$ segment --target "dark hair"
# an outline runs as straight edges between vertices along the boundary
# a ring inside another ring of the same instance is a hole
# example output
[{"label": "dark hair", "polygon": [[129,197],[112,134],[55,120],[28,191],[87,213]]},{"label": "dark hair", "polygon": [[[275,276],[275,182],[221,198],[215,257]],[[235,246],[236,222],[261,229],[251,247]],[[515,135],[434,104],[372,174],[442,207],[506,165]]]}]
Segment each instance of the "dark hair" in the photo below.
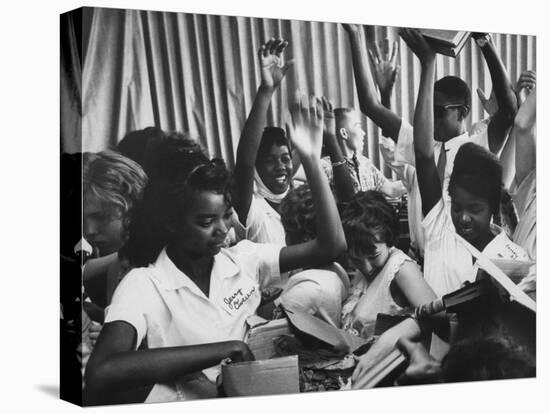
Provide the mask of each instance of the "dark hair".
[{"label": "dark hair", "polygon": [[118,151],[141,165],[149,177],[156,174],[159,169],[159,165],[162,165],[162,160],[165,156],[164,153],[169,153],[175,151],[202,152],[206,157],[206,152],[197,140],[186,133],[176,132],[170,132],[166,133],[159,128],[155,127],[148,127],[142,130],[133,131],[127,134],[120,142],[117,147]]},{"label": "dark hair", "polygon": [[309,184],[305,184],[289,191],[281,203],[280,208],[281,219],[286,235],[288,245],[293,245],[314,239],[316,236],[316,218],[313,198]]},{"label": "dark hair", "polygon": [[448,189],[449,194],[452,198],[455,189],[459,187],[471,193],[488,201],[491,213],[495,216],[499,213],[502,189],[502,167],[496,156],[484,148],[471,142],[462,145],[459,149],[455,158]]},{"label": "dark hair", "polygon": [[174,132],[166,135],[162,141],[157,142],[155,146],[150,148],[150,152],[147,157],[147,172],[150,180],[164,179],[162,180],[170,179],[180,174],[186,174],[187,170],[187,164],[193,166],[202,163],[208,163],[209,157],[197,141],[184,134]]},{"label": "dark hair", "polygon": [[506,339],[505,338],[492,338],[470,339],[459,341],[452,346],[442,361],[441,368],[442,381],[447,382],[454,382],[488,380],[534,377],[536,373],[535,366],[526,350]]},{"label": "dark hair", "polygon": [[182,147],[174,147],[173,137],[161,142],[158,148],[154,160],[154,174],[145,190],[141,209],[139,210],[135,220],[131,223],[129,239],[124,248],[124,252],[133,266],[142,267],[154,262],[160,252],[175,236],[182,216],[190,205],[196,192],[209,191],[224,195],[227,203],[231,205],[230,188],[230,175],[223,160],[219,159],[208,160],[205,154],[201,152],[191,151]]},{"label": "dark hair", "polygon": [[445,96],[453,101],[452,103],[464,105],[467,109],[463,116],[466,117],[470,111],[471,105],[471,91],[469,86],[461,78],[454,76],[445,76],[434,83],[434,93],[438,92],[445,95]]},{"label": "dark hair", "polygon": [[132,131],[126,134],[117,145],[117,151],[136,162],[145,169],[147,157],[150,151],[151,147],[164,138],[165,134],[159,127],[151,126],[143,129]]},{"label": "dark hair", "polygon": [[399,219],[394,209],[380,192],[372,190],[356,193],[352,199],[343,209],[341,219],[347,242],[349,247],[349,251],[358,255],[371,254],[374,249],[373,243],[377,242],[377,238],[391,247],[396,244],[399,238]]},{"label": "dark hair", "polygon": [[267,154],[268,154],[273,146],[286,146],[290,153],[290,147],[289,142],[286,136],[284,129],[277,127],[265,127],[262,136],[260,144],[257,155],[257,160],[259,160]]}]

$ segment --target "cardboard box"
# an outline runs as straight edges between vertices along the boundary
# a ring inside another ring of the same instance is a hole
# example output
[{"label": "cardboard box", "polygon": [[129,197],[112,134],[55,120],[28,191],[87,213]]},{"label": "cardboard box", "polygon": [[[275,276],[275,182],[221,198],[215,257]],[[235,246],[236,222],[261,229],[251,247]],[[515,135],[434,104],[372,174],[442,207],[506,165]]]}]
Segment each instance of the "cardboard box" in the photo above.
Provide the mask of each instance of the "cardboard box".
[{"label": "cardboard box", "polygon": [[250,317],[247,321],[250,327],[246,342],[257,360],[246,362],[222,365],[222,383],[227,396],[268,395],[299,392],[299,367],[297,355],[282,357],[276,357],[275,340],[282,335],[292,336],[296,333],[308,335],[325,344],[327,348],[334,350],[336,355],[347,355],[370,341],[356,337],[324,321],[298,309],[285,309],[286,318],[269,321],[257,316]]},{"label": "cardboard box", "polygon": [[221,372],[222,382],[226,396],[230,397],[237,396],[250,396],[298,393],[300,391],[299,380],[299,376],[298,355],[289,356],[257,361],[252,361],[237,363],[223,364]]}]

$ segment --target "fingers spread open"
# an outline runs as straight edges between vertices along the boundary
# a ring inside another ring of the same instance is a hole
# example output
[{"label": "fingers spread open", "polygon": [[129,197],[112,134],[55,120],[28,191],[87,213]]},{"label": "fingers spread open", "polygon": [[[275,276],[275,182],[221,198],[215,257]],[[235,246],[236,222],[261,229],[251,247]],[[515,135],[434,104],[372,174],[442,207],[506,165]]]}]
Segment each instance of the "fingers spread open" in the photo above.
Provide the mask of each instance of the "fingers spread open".
[{"label": "fingers spread open", "polygon": [[324,111],[323,110],[323,105],[321,99],[317,97],[315,97],[315,113],[316,117],[318,120],[322,120],[323,118]]},{"label": "fingers spread open", "polygon": [[384,38],[383,41],[383,57],[385,61],[389,61],[390,59],[390,42],[389,38]]},{"label": "fingers spread open", "polygon": [[269,45],[269,52],[270,54],[274,54],[275,50],[276,50],[280,43],[280,40],[277,40],[273,38],[271,38]]},{"label": "fingers spread open", "polygon": [[279,40],[280,43],[277,46],[275,50],[275,54],[279,57],[287,46],[288,45],[288,41],[280,39]]},{"label": "fingers spread open", "polygon": [[377,42],[374,42],[374,51],[376,59],[376,63],[379,64],[382,60],[382,55],[379,46]]},{"label": "fingers spread open", "polygon": [[371,48],[369,48],[368,51],[368,53],[372,63],[375,65],[377,65],[379,64],[379,60],[378,62],[375,54]]},{"label": "fingers spread open", "polygon": [[390,62],[392,66],[395,66],[397,54],[398,42],[396,41],[394,41],[391,53]]}]

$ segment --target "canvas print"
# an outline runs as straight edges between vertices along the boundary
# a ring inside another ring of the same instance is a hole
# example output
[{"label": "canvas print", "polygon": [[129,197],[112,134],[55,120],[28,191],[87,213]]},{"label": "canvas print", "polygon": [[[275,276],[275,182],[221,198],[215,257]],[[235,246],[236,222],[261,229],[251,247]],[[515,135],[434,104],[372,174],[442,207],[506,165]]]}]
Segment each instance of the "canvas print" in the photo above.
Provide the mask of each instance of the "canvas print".
[{"label": "canvas print", "polygon": [[536,37],[528,35],[462,31],[456,28],[414,28],[86,7],[60,15],[61,81],[61,398],[83,406],[184,401],[193,399],[338,391],[412,385],[535,377],[536,368]]}]

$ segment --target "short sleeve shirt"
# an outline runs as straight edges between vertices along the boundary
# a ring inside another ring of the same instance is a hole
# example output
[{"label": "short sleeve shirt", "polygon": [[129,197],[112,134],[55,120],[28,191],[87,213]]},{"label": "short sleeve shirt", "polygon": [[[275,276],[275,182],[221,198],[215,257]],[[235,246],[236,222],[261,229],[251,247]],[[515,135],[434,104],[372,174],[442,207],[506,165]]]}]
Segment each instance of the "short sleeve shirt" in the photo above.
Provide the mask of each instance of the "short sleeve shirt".
[{"label": "short sleeve shirt", "polygon": [[374,333],[377,316],[379,313],[383,313],[393,315],[398,314],[402,307],[395,302],[391,293],[391,285],[396,276],[405,262],[412,262],[412,259],[405,254],[399,249],[392,247],[387,261],[376,277],[369,283],[365,277],[360,273],[356,274],[352,281],[351,295],[347,299],[342,308],[342,320],[343,328],[353,334],[362,336],[366,338],[371,337]]},{"label": "short sleeve shirt", "polygon": [[257,244],[249,241],[243,241],[230,248],[223,249],[215,256],[211,274],[209,296],[205,295],[188,276],[178,269],[163,249],[155,262],[148,267],[134,269],[122,280],[115,292],[110,306],[106,308],[105,323],[116,321],[125,321],[136,329],[137,336],[136,349],[146,337],[148,348],[156,348],[202,344],[230,340],[243,340],[246,332],[246,319],[255,313],[260,303],[261,297],[259,285],[272,277],[279,278],[279,253],[282,246]]},{"label": "short sleeve shirt", "polygon": [[[472,256],[460,240],[460,236],[456,232],[450,215],[450,204],[446,204],[441,199],[426,216],[422,224],[424,228],[426,240],[424,266],[424,277],[426,281],[439,297],[462,287],[463,283],[467,281],[471,282],[475,280],[478,268],[472,261]],[[492,241],[485,247],[482,253],[489,258],[498,258],[512,260],[527,260],[528,256],[524,249],[511,241],[501,229],[493,225],[491,229],[495,235]]]},{"label": "short sleeve shirt", "polygon": [[[374,165],[368,158],[362,155],[359,155],[356,162],[352,159],[345,158],[346,166],[349,170],[355,192],[373,190],[379,191],[388,180]],[[334,184],[334,176],[331,163],[329,157],[324,157],[321,163],[327,177],[332,187]]]},{"label": "short sleeve shirt", "polygon": [[245,224],[238,222],[238,217],[234,223],[236,232],[239,238],[249,240],[256,243],[266,243],[282,245],[286,245],[286,237],[279,213],[273,209],[263,197],[253,193],[253,195]]}]

